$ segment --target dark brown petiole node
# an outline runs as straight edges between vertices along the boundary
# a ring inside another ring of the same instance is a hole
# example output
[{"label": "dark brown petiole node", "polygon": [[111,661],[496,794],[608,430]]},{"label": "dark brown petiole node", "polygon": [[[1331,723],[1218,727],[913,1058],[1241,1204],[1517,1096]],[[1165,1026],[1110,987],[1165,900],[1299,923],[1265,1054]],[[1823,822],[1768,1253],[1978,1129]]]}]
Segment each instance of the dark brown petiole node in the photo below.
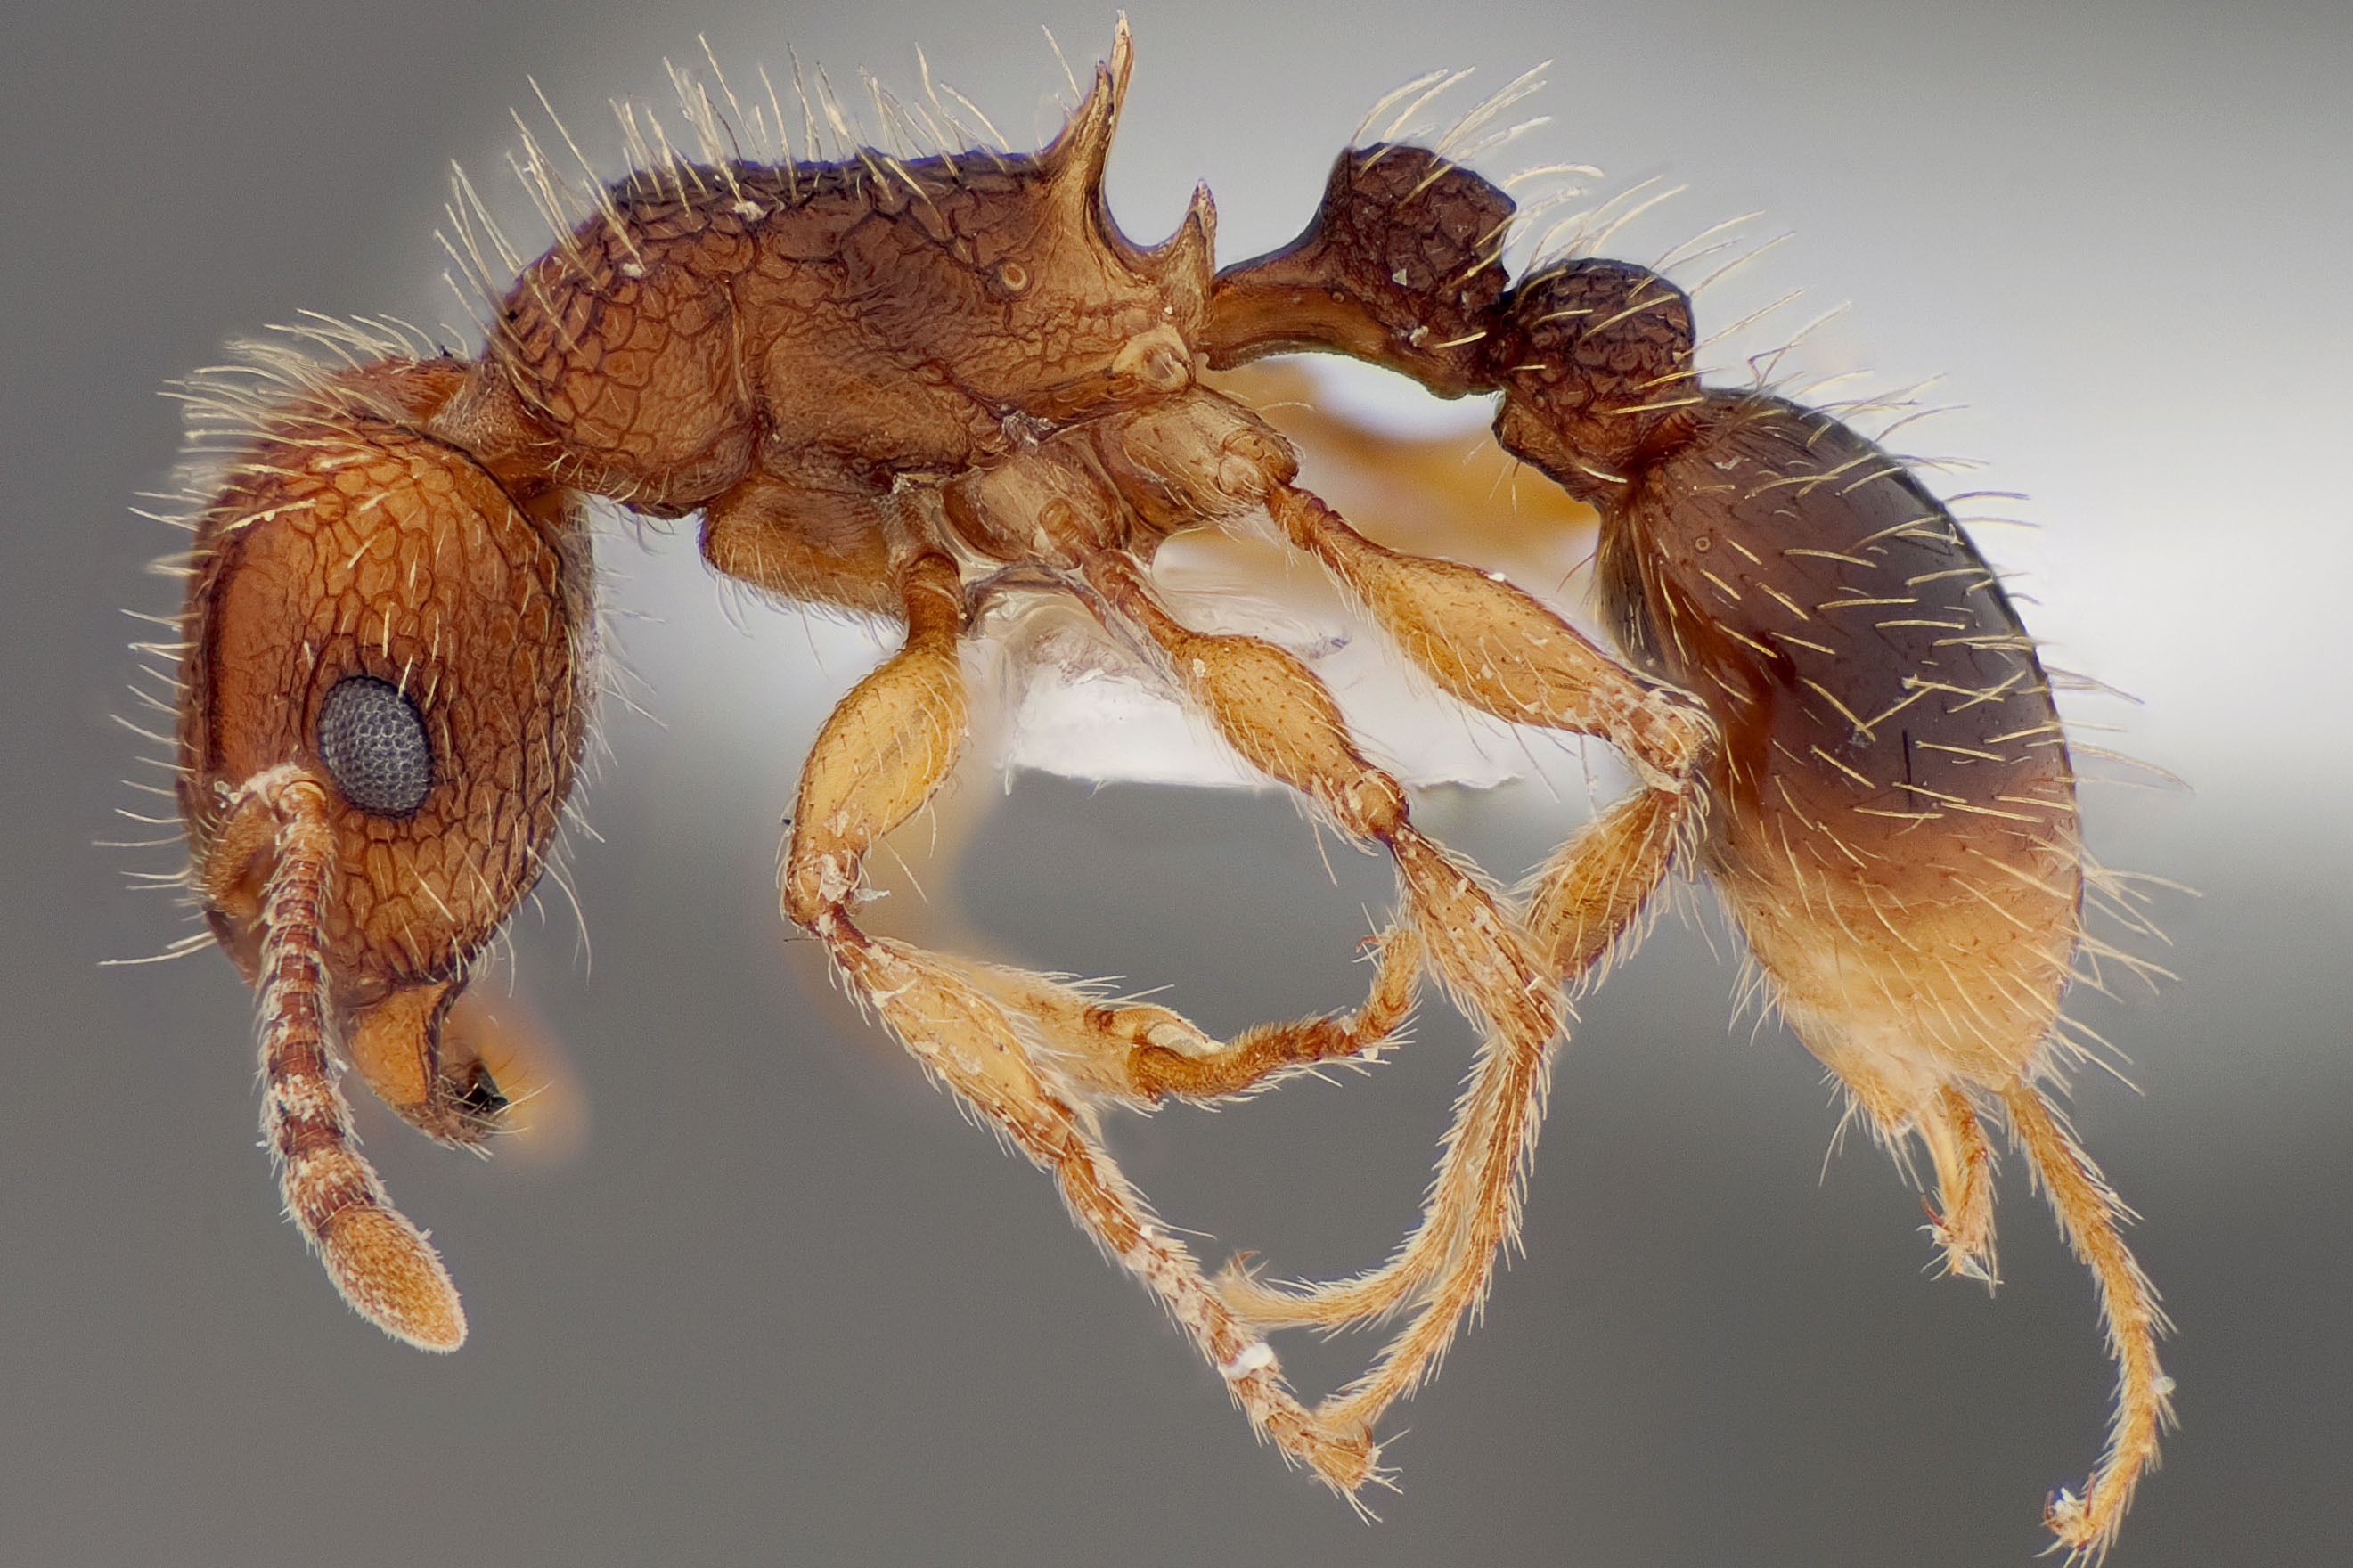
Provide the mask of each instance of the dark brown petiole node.
[{"label": "dark brown petiole node", "polygon": [[1314,222],[1289,247],[1219,272],[1205,346],[1215,367],[1227,368],[1276,353],[1312,351],[1335,352],[1407,374],[1442,397],[1489,390],[1484,342],[1491,316],[1511,281],[1499,258],[1514,209],[1511,199],[1482,178],[1416,147],[1383,144],[1342,153]]},{"label": "dark brown petiole node", "polygon": [[[1500,258],[1514,203],[1439,153],[1387,143],[1344,153],[1308,230],[1280,252],[1216,272],[1207,191],[1163,245],[1138,247],[1109,217],[1101,183],[1131,58],[1124,26],[1086,100],[1045,150],[760,163],[741,157],[703,103],[699,157],[665,153],[605,190],[573,193],[529,150],[557,241],[496,295],[481,354],[422,360],[357,330],[325,334],[351,367],[329,372],[277,355],[259,394],[205,383],[213,422],[237,437],[202,506],[185,621],[180,792],[197,894],[216,935],[261,998],[267,1125],[292,1214],[353,1306],[397,1336],[449,1350],[465,1324],[440,1264],[351,1147],[335,1051],[404,1117],[439,1140],[479,1144],[508,1109],[484,1052],[453,1016],[473,963],[541,871],[578,758],[593,639],[583,500],[702,521],[701,551],[717,571],[780,597],[886,620],[900,646],[838,705],[813,745],[787,819],[781,907],[909,1051],[1052,1179],[1077,1223],[1169,1310],[1262,1436],[1344,1492],[1379,1479],[1377,1423],[1431,1373],[1512,1239],[1568,995],[1631,952],[1671,872],[1713,881],[1789,1021],[1888,1145],[1920,1139],[1938,1183],[1931,1228],[1949,1272],[1992,1277],[1991,1154],[1983,1120],[1996,1106],[2096,1282],[2121,1385],[2108,1453],[2086,1491],[2049,1510],[2063,1548],[2093,1558],[2109,1543],[2168,1415],[2156,1298],[2121,1239],[2122,1209],[2049,1101],[2084,872],[2066,742],[2031,640],[1975,547],[1904,464],[1827,414],[1696,378],[1689,300],[1650,269],[1587,258],[1543,265],[1514,286]],[[1174,1011],[923,949],[861,923],[868,857],[945,786],[970,738],[967,648],[1022,619],[998,601],[1053,617],[1106,666],[1145,667],[1242,762],[1394,866],[1398,896],[1362,1003],[1213,1038]],[[1100,1133],[1106,1109],[1242,1095],[1391,1039],[1427,976],[1474,1023],[1481,1042],[1419,1222],[1386,1263],[1331,1285],[1211,1277],[1120,1172]],[[1312,663],[1271,637],[1194,626],[1152,570],[1162,542],[1184,531],[1254,531],[1317,565],[1431,688],[1509,723],[1602,739],[1637,779],[1510,897],[1422,832],[1403,783],[1374,761]],[[1599,514],[1599,589],[1614,656],[1498,574],[1374,541],[1303,488],[1289,442],[1199,374],[1296,351],[1335,352],[1401,372],[1440,395],[1494,395],[1497,441]],[[1399,1331],[1364,1376],[1313,1408],[1286,1385],[1269,1332],[1395,1319]]]}]

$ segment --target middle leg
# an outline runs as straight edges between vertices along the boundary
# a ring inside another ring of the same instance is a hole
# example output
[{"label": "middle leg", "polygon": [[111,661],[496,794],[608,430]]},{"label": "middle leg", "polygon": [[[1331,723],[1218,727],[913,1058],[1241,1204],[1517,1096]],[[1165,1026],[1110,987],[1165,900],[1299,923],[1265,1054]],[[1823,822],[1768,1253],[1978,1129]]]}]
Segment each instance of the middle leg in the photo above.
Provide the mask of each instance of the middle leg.
[{"label": "middle leg", "polygon": [[[1369,1311],[1339,1314],[1339,1321],[1417,1303],[1415,1318],[1363,1377],[1317,1413],[1335,1436],[1366,1431],[1385,1409],[1425,1378],[1490,1283],[1494,1256],[1516,1234],[1520,1193],[1539,1121],[1551,1049],[1566,1011],[1557,987],[1517,918],[1447,854],[1411,826],[1402,786],[1358,754],[1335,700],[1307,668],[1286,651],[1256,638],[1194,633],[1166,614],[1132,558],[1110,551],[1088,558],[1084,570],[1105,618],[1142,633],[1160,652],[1179,686],[1246,762],[1302,793],[1352,837],[1386,845],[1398,869],[1404,927],[1417,931],[1435,970],[1484,1039],[1420,1222],[1379,1279]],[[1266,1327],[1330,1318],[1293,1312],[1288,1296],[1230,1273],[1221,1285],[1227,1300]]]},{"label": "middle leg", "polygon": [[[1697,705],[1631,675],[1522,591],[1458,563],[1401,554],[1367,542],[1307,491],[1283,486],[1270,496],[1270,512],[1293,546],[1314,555],[1419,668],[1455,699],[1509,721],[1604,736],[1628,755],[1645,786],[1594,820],[1540,868],[1525,890],[1529,931],[1550,973],[1576,986],[1593,978],[1640,929],[1652,897],[1699,827],[1699,778],[1714,730]],[[1426,1224],[1388,1263],[1365,1274],[1322,1285],[1273,1287],[1240,1275],[1223,1281],[1228,1299],[1258,1321],[1335,1328],[1392,1312],[1431,1289],[1455,1239],[1446,1229]],[[1535,1118],[1517,1108],[1514,1084],[1482,1079],[1464,1098],[1447,1140],[1447,1170],[1476,1150],[1493,1151],[1534,1132]]]}]

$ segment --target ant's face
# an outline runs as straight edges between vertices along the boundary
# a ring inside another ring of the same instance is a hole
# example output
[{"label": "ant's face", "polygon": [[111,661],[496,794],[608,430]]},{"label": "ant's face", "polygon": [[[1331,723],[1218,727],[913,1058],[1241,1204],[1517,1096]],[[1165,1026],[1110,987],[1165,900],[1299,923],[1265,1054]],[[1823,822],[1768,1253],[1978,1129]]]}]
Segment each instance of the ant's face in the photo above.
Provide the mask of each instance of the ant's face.
[{"label": "ant's face", "polygon": [[201,521],[190,592],[180,744],[182,803],[213,929],[244,973],[259,978],[289,918],[269,901],[290,873],[285,826],[262,814],[249,781],[299,774],[316,794],[316,834],[329,847],[311,919],[325,1008],[353,1060],[396,1110],[435,1137],[476,1142],[505,1105],[487,1068],[442,1026],[472,962],[543,868],[570,783],[582,736],[586,586],[574,509],[550,491],[521,506],[479,466],[447,447],[396,428],[353,378],[320,378],[229,466],[220,502]]}]

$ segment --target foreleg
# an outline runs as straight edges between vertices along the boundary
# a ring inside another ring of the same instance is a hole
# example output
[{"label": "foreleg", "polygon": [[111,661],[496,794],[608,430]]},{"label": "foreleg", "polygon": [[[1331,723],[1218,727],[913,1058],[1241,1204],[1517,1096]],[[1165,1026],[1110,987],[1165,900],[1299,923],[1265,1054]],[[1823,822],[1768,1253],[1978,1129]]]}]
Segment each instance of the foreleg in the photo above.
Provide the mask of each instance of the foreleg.
[{"label": "foreleg", "polygon": [[1159,1300],[1219,1374],[1252,1425],[1292,1460],[1305,1463],[1335,1489],[1351,1492],[1377,1475],[1377,1450],[1363,1431],[1331,1432],[1303,1408],[1288,1387],[1272,1348],[1221,1300],[1188,1249],[1159,1223],[1105,1150],[1087,1103],[1029,1043],[1012,1017],[955,968],[919,951],[860,932],[843,910],[822,913],[815,928],[843,975],[916,1057],[1055,1181],[1076,1223]]},{"label": "foreleg", "polygon": [[[953,767],[966,729],[966,700],[956,652],[962,617],[955,568],[942,556],[925,556],[905,574],[903,598],[909,628],[905,647],[844,699],[813,745],[794,812],[794,834],[785,869],[785,913],[797,924],[815,931],[828,910],[845,909],[860,883],[862,860],[871,846],[924,803]],[[1229,1043],[1217,1042],[1169,1009],[1147,1006],[1106,1006],[1082,993],[1029,973],[931,959],[1013,1008],[1062,1059],[1063,1069],[1088,1088],[1148,1106],[1166,1095],[1209,1100],[1256,1088],[1274,1073],[1357,1052],[1396,1031],[1409,1010],[1420,949],[1415,936],[1393,933],[1383,940],[1381,959],[1366,1003],[1355,1014],[1258,1026]]]},{"label": "foreleg", "polygon": [[[1155,1074],[1182,1075],[1167,1061],[1192,1054],[1171,1046],[1213,1045],[1166,1010],[1092,1008],[1084,997],[1037,976],[968,966],[860,931],[850,914],[864,857],[882,836],[920,808],[951,772],[965,733],[966,704],[957,660],[961,600],[954,567],[944,556],[924,555],[900,574],[908,632],[904,647],[846,697],[819,733],[799,789],[783,881],[786,916],[818,937],[845,981],[920,1060],[1055,1180],[1078,1224],[1157,1296],[1219,1373],[1256,1428],[1339,1489],[1353,1490],[1375,1475],[1376,1449],[1363,1431],[1334,1433],[1320,1426],[1290,1394],[1271,1349],[1221,1300],[1187,1249],[1159,1225],[1101,1143],[1087,1090],[1111,1089],[1138,1100]],[[1381,980],[1357,1024],[1377,1037],[1393,1027],[1407,1000],[1397,972],[1413,963],[1409,944],[1384,961]],[[1219,1090],[1246,1086],[1282,1063],[1281,1052],[1250,1047],[1242,1071],[1200,1069]],[[1318,1043],[1353,1046],[1349,1027],[1321,1032]],[[1126,1065],[1123,1087],[1112,1063]]]},{"label": "foreleg", "polygon": [[1423,954],[1418,931],[1398,927],[1375,939],[1376,973],[1365,1002],[1354,1012],[1254,1026],[1220,1043],[1170,1009],[1143,1005],[1113,1005],[1033,973],[990,965],[957,964],[963,978],[1010,1008],[1053,1055],[1058,1068],[1084,1088],[1145,1107],[1169,1096],[1199,1103],[1251,1092],[1324,1061],[1365,1053],[1400,1028],[1411,1010]]}]

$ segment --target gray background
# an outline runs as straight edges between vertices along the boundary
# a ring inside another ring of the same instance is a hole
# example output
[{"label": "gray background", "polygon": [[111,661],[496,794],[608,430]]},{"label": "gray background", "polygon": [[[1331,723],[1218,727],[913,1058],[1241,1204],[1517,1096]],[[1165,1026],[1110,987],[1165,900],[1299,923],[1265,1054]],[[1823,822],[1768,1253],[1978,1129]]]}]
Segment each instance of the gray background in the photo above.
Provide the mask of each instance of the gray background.
[{"label": "gray background", "polygon": [[[2022,1564],[2040,1546],[2039,1500],[2089,1466],[2108,1392],[2084,1282],[2010,1171],[2000,1298],[1927,1276],[1917,1198],[1862,1144],[1821,1165],[1835,1117],[1810,1061],[1778,1029],[1726,1031],[1732,969],[1703,926],[1674,922],[1593,1001],[1559,1074],[1522,1259],[1436,1385],[1394,1420],[1406,1489],[1372,1529],[1259,1449],[1156,1310],[1070,1229],[1048,1191],[855,1021],[773,915],[773,832],[810,725],[858,670],[779,616],[732,630],[681,541],[605,540],[626,646],[663,728],[617,710],[573,865],[596,960],[561,902],[518,931],[522,966],[594,1103],[592,1131],[568,1162],[473,1162],[367,1116],[368,1146],[466,1289],[476,1337],[454,1360],[420,1358],[351,1318],[278,1215],[254,1136],[248,1001],[217,957],[121,971],[183,929],[163,898],[122,887],[169,854],[104,851],[130,760],[121,610],[171,603],[140,567],[170,540],[125,509],[171,470],[177,424],[158,386],[299,308],[454,320],[433,236],[450,159],[493,184],[531,74],[610,157],[607,95],[669,96],[659,61],[710,43],[730,67],[801,57],[913,85],[915,44],[1019,142],[1056,120],[1045,20],[1082,68],[1107,45],[1109,10],[591,5],[525,7],[413,0],[396,7],[47,5],[6,24],[0,114],[9,161],[0,420],[5,526],[5,1086],[0,1113],[0,1559],[10,1563],[1268,1562]],[[1694,187],[1620,250],[1638,257],[1751,208],[1798,236],[1758,269],[1822,302],[1856,301],[1818,350],[1970,405],[1910,443],[1986,459],[1960,486],[2031,491],[2046,534],[1996,536],[2058,658],[2147,700],[2081,709],[2198,792],[2098,791],[2089,802],[2100,853],[2203,889],[2160,899],[2179,984],[2081,1009],[2136,1059],[2140,1098],[2094,1075],[2076,1100],[2082,1132],[2146,1220],[2135,1242],[2182,1324],[2169,1354],[2186,1423],[2112,1559],[2120,1565],[2353,1562],[2342,1492],[2353,1405],[2346,715],[2348,66],[2342,6],[1737,5],[1137,5],[1139,66],[1112,195],[1132,234],[1166,233],[1196,177],[1219,191],[1229,258],[1286,238],[1309,210],[1332,153],[1381,91],[1434,65],[1477,65],[1488,88],[1551,56],[1551,128],[1489,166],[1570,158]],[[1343,854],[1337,888],[1283,800],[1024,780],[953,867],[929,868],[935,926],[965,922],[998,954],[1157,985],[1214,1028],[1341,1000],[1379,868]],[[1119,1128],[1131,1167],[1172,1219],[1310,1272],[1373,1258],[1410,1215],[1466,1043],[1433,1014],[1414,1047],[1371,1079]],[[1507,872],[1538,855],[1571,816],[1527,790],[1426,801],[1424,820]],[[1289,1352],[1311,1386],[1345,1374],[1369,1345]]]}]

